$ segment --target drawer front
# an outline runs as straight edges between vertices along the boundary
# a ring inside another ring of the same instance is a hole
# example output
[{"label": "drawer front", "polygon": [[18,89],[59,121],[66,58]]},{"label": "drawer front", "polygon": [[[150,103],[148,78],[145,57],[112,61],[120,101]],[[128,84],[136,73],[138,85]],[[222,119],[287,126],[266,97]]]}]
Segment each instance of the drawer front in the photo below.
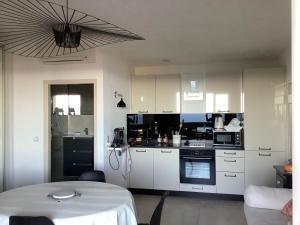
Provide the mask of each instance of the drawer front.
[{"label": "drawer front", "polygon": [[63,140],[63,145],[64,151],[71,151],[75,150],[79,151],[93,151],[94,147],[94,138],[89,138],[71,137],[64,137]]},{"label": "drawer front", "polygon": [[216,171],[221,172],[243,172],[245,171],[244,158],[236,158],[220,157],[216,157]]},{"label": "drawer front", "polygon": [[244,173],[237,173],[221,172],[217,172],[216,175],[217,193],[224,194],[244,195]]},{"label": "drawer front", "polygon": [[92,163],[83,163],[67,162],[69,163],[64,163],[64,176],[80,176],[81,174],[85,172],[94,170],[94,164]]},{"label": "drawer front", "polygon": [[94,159],[94,155],[92,151],[76,151],[74,150],[73,152],[69,151],[71,152],[65,151],[63,157],[64,163],[76,162],[77,163],[93,163]]},{"label": "drawer front", "polygon": [[204,185],[190,184],[186,184],[180,183],[180,191],[195,192],[212,193],[216,193],[217,189],[216,191],[216,186],[214,185]]},{"label": "drawer front", "polygon": [[224,150],[216,149],[216,156],[219,157],[234,157],[241,158],[245,157],[245,152],[242,150]]}]

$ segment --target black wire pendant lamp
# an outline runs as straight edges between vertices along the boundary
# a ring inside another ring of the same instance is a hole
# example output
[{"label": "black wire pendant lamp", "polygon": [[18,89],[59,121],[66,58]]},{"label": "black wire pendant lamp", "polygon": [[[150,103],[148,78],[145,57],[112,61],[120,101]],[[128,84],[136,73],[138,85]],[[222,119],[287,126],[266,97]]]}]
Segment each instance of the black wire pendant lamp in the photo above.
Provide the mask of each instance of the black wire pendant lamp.
[{"label": "black wire pendant lamp", "polygon": [[100,46],[127,41],[140,40],[144,40],[144,38],[118,26],[114,25],[110,23],[74,9],[69,8],[69,4],[68,0],[66,2],[66,6],[61,5],[43,0],[0,0],[0,44],[3,50],[22,56],[43,58],[69,54]]}]

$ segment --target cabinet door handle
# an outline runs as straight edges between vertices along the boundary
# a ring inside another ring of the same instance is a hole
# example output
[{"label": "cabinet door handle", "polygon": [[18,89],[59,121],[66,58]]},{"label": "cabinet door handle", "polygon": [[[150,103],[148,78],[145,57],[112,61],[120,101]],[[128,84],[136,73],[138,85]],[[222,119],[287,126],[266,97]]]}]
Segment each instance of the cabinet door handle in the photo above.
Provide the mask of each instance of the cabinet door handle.
[{"label": "cabinet door handle", "polygon": [[265,154],[259,153],[259,156],[269,157],[273,155],[271,153],[269,154]]},{"label": "cabinet door handle", "polygon": [[136,150],[136,152],[138,152],[143,153],[147,151],[145,150]]},{"label": "cabinet door handle", "polygon": [[192,187],[192,189],[199,190],[203,190],[203,187]]},{"label": "cabinet door handle", "polygon": [[259,150],[271,150],[272,148],[271,147],[265,148],[267,147],[259,147]]},{"label": "cabinet door handle", "polygon": [[232,175],[224,174],[225,177],[229,177],[234,178],[238,176],[236,174]]},{"label": "cabinet door handle", "polygon": [[161,153],[172,153],[172,150],[169,151],[161,150]]},{"label": "cabinet door handle", "polygon": [[144,111],[139,111],[137,112],[142,114],[143,113],[148,113],[148,110]]},{"label": "cabinet door handle", "polygon": [[93,164],[87,163],[72,163],[73,166],[93,166]]},{"label": "cabinet door handle", "polygon": [[161,112],[166,113],[173,113],[173,111],[171,110],[164,110]]},{"label": "cabinet door handle", "polygon": [[218,110],[219,113],[226,113],[230,112],[230,110]]},{"label": "cabinet door handle", "polygon": [[230,160],[224,159],[224,162],[234,162],[234,163],[238,161],[234,160]]},{"label": "cabinet door handle", "polygon": [[233,153],[229,152],[224,152],[225,155],[236,155],[238,153],[235,152],[231,152]]}]

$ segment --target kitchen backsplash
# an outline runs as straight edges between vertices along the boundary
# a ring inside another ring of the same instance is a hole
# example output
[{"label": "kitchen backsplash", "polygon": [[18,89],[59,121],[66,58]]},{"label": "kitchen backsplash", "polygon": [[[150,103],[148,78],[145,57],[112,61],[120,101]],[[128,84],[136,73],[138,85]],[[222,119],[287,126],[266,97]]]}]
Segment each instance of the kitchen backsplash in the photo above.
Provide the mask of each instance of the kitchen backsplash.
[{"label": "kitchen backsplash", "polygon": [[244,113],[220,113],[216,114],[212,113],[200,113],[194,114],[188,113],[190,114],[127,114],[127,133],[128,141],[139,139],[142,141],[145,140],[155,140],[159,135],[163,138],[166,134],[171,140],[173,134],[175,134],[179,129],[182,123],[182,127],[180,132],[182,139],[189,139],[212,140],[212,133],[216,116],[221,116],[224,122],[224,126],[229,124],[232,119],[236,118],[240,121],[243,127]]}]

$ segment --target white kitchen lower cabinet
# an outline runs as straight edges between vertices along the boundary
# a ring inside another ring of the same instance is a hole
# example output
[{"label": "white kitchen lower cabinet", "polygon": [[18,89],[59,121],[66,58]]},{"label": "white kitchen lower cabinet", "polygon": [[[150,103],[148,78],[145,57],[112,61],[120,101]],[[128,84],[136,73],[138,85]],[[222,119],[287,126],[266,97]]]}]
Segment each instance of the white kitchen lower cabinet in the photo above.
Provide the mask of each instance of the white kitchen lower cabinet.
[{"label": "white kitchen lower cabinet", "polygon": [[212,193],[216,193],[217,191],[216,185],[204,185],[194,184],[190,184],[180,183],[180,191],[193,192],[197,192]]},{"label": "white kitchen lower cabinet", "polygon": [[179,149],[153,149],[154,153],[154,189],[161,190],[171,190],[178,191],[179,189]]},{"label": "white kitchen lower cabinet", "polygon": [[244,173],[245,169],[244,164],[244,158],[236,158],[220,157],[216,157],[216,171],[222,172],[240,172]]},{"label": "white kitchen lower cabinet", "polygon": [[283,165],[286,161],[286,152],[266,151],[252,151],[248,150],[250,151],[245,151],[245,186],[252,185],[266,186],[275,187],[276,185],[276,178],[275,171],[273,167],[275,165]]},{"label": "white kitchen lower cabinet", "polygon": [[216,179],[217,189],[217,193],[226,194],[243,195],[244,193],[244,173],[224,172],[216,172]]},{"label": "white kitchen lower cabinet", "polygon": [[131,160],[132,160],[130,176],[129,175],[130,185],[131,188],[146,189],[152,189],[154,188],[153,183],[153,151],[157,149],[145,148],[130,148]]}]

